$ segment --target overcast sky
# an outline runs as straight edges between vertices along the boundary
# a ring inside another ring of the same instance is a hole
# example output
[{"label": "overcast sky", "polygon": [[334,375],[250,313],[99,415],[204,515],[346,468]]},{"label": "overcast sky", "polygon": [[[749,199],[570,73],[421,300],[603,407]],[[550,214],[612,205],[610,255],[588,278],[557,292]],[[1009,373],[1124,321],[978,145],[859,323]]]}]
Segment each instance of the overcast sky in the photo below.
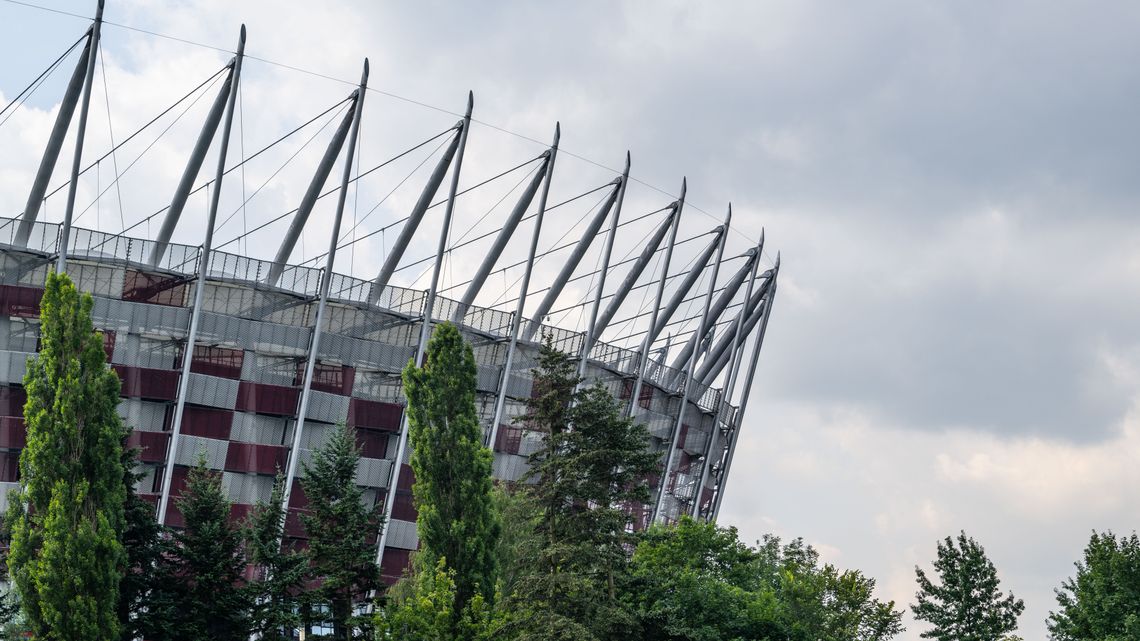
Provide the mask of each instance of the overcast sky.
[{"label": "overcast sky", "polygon": [[[729,255],[741,253],[766,229],[765,266],[781,251],[780,286],[721,520],[752,541],[768,532],[810,540],[827,560],[877,577],[880,596],[911,603],[915,566],[933,559],[936,539],[964,529],[982,542],[999,568],[1004,586],[1028,601],[1020,630],[1027,639],[1043,638],[1053,590],[1070,574],[1092,529],[1132,532],[1140,506],[1140,225],[1136,223],[1140,138],[1140,5],[1126,2],[805,2],[351,3],[110,0],[106,20],[232,50],[240,22],[248,24],[250,56],[245,68],[241,134],[249,154],[347,96],[369,56],[373,93],[368,94],[360,163],[365,169],[453,125],[472,89],[476,112],[461,184],[470,185],[541,153],[559,119],[564,132],[551,203],[611,181],[629,149],[634,182],[623,218],[668,205],[685,175],[690,189],[681,238],[709,231],[732,201],[735,213]],[[88,160],[108,149],[108,121],[119,140],[223,66],[230,54],[108,25],[92,111]],[[166,205],[210,97],[200,100],[77,224],[116,232]],[[241,212],[242,183],[230,179],[223,191],[224,241],[295,207],[328,134],[327,128],[274,178],[273,173],[323,121],[247,166],[245,196],[266,184]],[[85,21],[2,2],[0,6],[0,93],[6,103],[82,33]],[[0,212],[20,212],[73,56],[0,131]],[[431,166],[434,143],[366,180],[349,196],[358,233],[372,232],[405,216]],[[456,233],[493,231],[523,174],[511,174],[459,202]],[[371,278],[399,225],[342,253],[337,270]],[[82,210],[143,150],[146,137],[85,177],[78,201]],[[319,208],[293,260],[312,258],[326,247],[331,202]],[[543,246],[552,246],[597,201],[592,195],[554,214]],[[175,238],[200,244],[204,195],[193,198]],[[478,244],[450,258],[443,284],[460,284],[481,255]],[[271,256],[284,222],[227,248]],[[633,252],[660,215],[622,229],[615,255]],[[429,218],[404,262],[431,254],[439,221]],[[510,290],[515,271],[493,277],[482,303]],[[64,2],[52,7],[90,16],[93,2]],[[400,274],[399,282],[426,286],[419,267]],[[48,201],[47,219],[59,220],[63,193]],[[571,302],[588,293],[588,278],[563,296]],[[700,239],[679,250],[678,265],[699,248]],[[908,618],[907,641],[923,629]],[[553,260],[535,278],[550,281]],[[287,69],[286,64],[347,82]],[[559,320],[573,327],[575,310]]]}]

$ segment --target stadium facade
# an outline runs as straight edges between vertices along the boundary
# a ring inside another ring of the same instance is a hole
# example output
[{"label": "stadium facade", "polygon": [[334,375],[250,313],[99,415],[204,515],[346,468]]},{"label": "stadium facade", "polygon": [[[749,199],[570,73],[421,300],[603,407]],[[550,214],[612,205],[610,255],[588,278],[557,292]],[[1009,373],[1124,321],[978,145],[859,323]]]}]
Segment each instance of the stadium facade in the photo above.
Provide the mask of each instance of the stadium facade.
[{"label": "stadium facade", "polygon": [[[221,183],[241,66],[244,31],[238,48],[156,238],[140,238],[70,225],[99,32],[97,17],[70,82],[23,214],[0,220],[0,494],[18,484],[18,456],[25,442],[22,381],[27,361],[37,352],[39,303],[48,271],[61,269],[94,298],[94,324],[103,332],[107,357],[122,381],[120,413],[133,431],[128,442],[141,450],[139,492],[154,503],[162,521],[176,527],[182,520],[175,503],[190,467],[204,454],[207,465],[221,473],[237,519],[270,494],[276,473],[285,470],[289,481],[287,536],[305,537],[297,515],[308,504],[295,478],[335,425],[341,421],[354,428],[363,456],[356,475],[368,501],[382,506],[389,520],[376,545],[387,581],[399,576],[417,542],[400,373],[410,359],[421,358],[432,323],[454,321],[473,347],[478,369],[478,407],[498,480],[515,481],[527,478],[527,459],[543,437],[514,422],[532,393],[532,373],[543,340],[579,360],[581,375],[608,387],[650,431],[649,448],[661,455],[661,472],[651,479],[654,497],[650,504],[627,506],[640,529],[652,521],[671,522],[685,514],[713,521],[718,514],[775,292],[779,263],[762,270],[763,242],[743,253],[743,267],[722,273],[729,221],[714,230],[688,271],[668,273],[684,203],[684,188],[618,284],[602,297],[629,169],[607,186],[606,197],[550,286],[536,293],[529,283],[558,149],[558,133],[462,296],[455,300],[439,294],[439,267],[445,253],[472,107],[451,132],[447,147],[376,278],[364,279],[334,271],[340,224],[367,83],[367,69],[273,260],[223,252],[211,246],[219,190],[215,188],[204,243],[192,247],[169,241],[214,140],[222,140],[214,180]],[[548,314],[595,238],[606,244],[595,297],[584,327],[569,329],[545,325]],[[340,159],[344,160],[336,219],[324,268],[289,264],[293,246]],[[477,306],[479,291],[523,220],[535,220],[515,310]],[[598,340],[637,283],[657,294],[640,346],[627,348]],[[413,234],[440,234],[430,289],[403,289],[389,282]],[[64,222],[46,222],[37,215],[72,120],[80,123]],[[703,305],[697,325],[672,346],[659,344],[682,302],[696,299]],[[447,192],[442,230],[419,225],[438,193]],[[528,291],[544,296],[524,318]],[[664,266],[656,276],[645,272],[654,257]]]}]

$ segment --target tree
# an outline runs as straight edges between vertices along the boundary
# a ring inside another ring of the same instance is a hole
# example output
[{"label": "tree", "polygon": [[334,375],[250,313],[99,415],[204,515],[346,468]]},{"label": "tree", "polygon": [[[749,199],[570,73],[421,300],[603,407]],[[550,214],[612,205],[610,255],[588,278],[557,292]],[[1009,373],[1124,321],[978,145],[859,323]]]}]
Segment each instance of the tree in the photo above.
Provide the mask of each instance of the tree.
[{"label": "tree", "polygon": [[455,584],[455,601],[453,608],[456,624],[471,600],[478,594],[487,602],[493,601],[497,574],[495,548],[500,532],[500,525],[493,510],[492,453],[483,443],[483,433],[475,406],[476,368],[472,349],[453,324],[445,322],[437,326],[428,345],[425,364],[421,367],[410,361],[403,372],[412,451],[410,463],[415,475],[414,498],[418,514],[416,527],[422,547],[416,558],[429,573],[442,558],[453,573]]},{"label": "tree", "polygon": [[49,274],[41,304],[41,351],[29,361],[24,383],[28,396],[24,411],[28,442],[20,457],[21,480],[9,509],[12,537],[8,564],[28,623],[38,639],[103,640],[119,637],[118,594],[125,561],[120,537],[124,527],[124,475],[121,446],[125,431],[116,410],[120,388],[118,378],[106,364],[102,338],[94,330],[91,319],[92,297],[80,294],[66,274]]},{"label": "tree", "polygon": [[302,521],[309,538],[308,556],[311,576],[321,582],[313,595],[328,607],[336,641],[367,637],[371,623],[368,617],[356,615],[355,608],[366,601],[368,593],[379,586],[379,569],[375,562],[375,545],[372,538],[378,531],[383,519],[377,508],[364,506],[362,489],[354,482],[360,454],[353,434],[345,424],[339,424],[323,447],[313,453],[312,462],[303,464],[302,488],[309,501],[310,513],[302,514]]},{"label": "tree", "polygon": [[552,348],[548,341],[542,349],[527,412],[518,422],[543,434],[544,446],[530,457],[532,484],[524,487],[539,511],[534,528],[541,544],[531,550],[533,557],[521,559],[511,609],[516,615],[509,626],[520,639],[591,639],[624,638],[637,622],[618,594],[618,586],[626,572],[632,536],[628,532],[632,520],[625,506],[648,501],[649,493],[645,479],[657,466],[657,455],[647,451],[648,434],[643,426],[630,421],[608,391],[598,385],[581,389],[570,358]]},{"label": "tree", "polygon": [[916,619],[930,623],[933,628],[920,634],[924,638],[933,638],[939,641],[996,641],[1017,629],[1017,620],[1024,609],[1024,602],[1011,594],[1007,596],[1000,591],[996,568],[986,555],[981,545],[961,531],[956,541],[950,537],[937,544],[937,558],[933,563],[942,584],[936,586],[921,568],[915,567],[919,590],[916,595],[917,602],[911,609]]},{"label": "tree", "polygon": [[1056,593],[1060,611],[1050,613],[1048,627],[1052,638],[1058,641],[1140,641],[1140,540],[1135,533],[1128,537],[1118,537],[1110,532],[1099,534],[1094,531],[1084,552],[1083,562],[1076,563],[1077,571],[1076,577],[1067,579]]},{"label": "tree", "polygon": [[702,523],[685,516],[676,526],[651,526],[634,553],[627,599],[636,606],[644,639],[783,639],[791,641],[884,641],[901,632],[901,612],[894,609],[894,602],[882,602],[873,597],[875,581],[854,570],[841,571],[829,564],[819,565],[817,552],[798,539],[782,546],[776,537],[766,537],[760,546],[752,548],[739,541],[736,530]]},{"label": "tree", "polygon": [[220,474],[207,468],[204,455],[200,455],[197,465],[189,470],[185,488],[175,504],[185,520],[183,529],[175,532],[171,543],[164,552],[156,573],[161,590],[148,601],[154,612],[153,629],[147,630],[147,638],[174,641],[196,641],[201,639],[243,641],[249,637],[248,602],[241,584],[245,561],[241,551],[241,535],[229,521],[230,503],[223,491]]},{"label": "tree", "polygon": [[120,640],[127,641],[142,638],[145,632],[155,625],[150,619],[153,615],[149,600],[154,592],[163,588],[155,582],[155,569],[161,561],[164,548],[162,538],[165,530],[156,522],[154,506],[140,497],[134,488],[141,475],[134,471],[138,450],[123,448],[123,463],[125,494],[124,511],[124,529],[121,537],[126,561],[125,570],[119,585],[118,617],[120,625]]},{"label": "tree", "polygon": [[269,502],[257,502],[243,527],[248,563],[252,568],[255,578],[248,584],[248,595],[251,605],[251,631],[264,641],[287,641],[293,639],[292,632],[301,624],[298,608],[298,598],[308,567],[305,555],[292,549],[287,543],[283,544],[285,516],[284,497],[284,477],[278,474]]},{"label": "tree", "polygon": [[434,567],[425,567],[418,564],[412,574],[389,591],[387,607],[376,616],[377,638],[416,641],[452,641],[456,639],[471,639],[475,641],[498,640],[504,614],[497,612],[477,593],[459,612],[455,612],[457,585],[456,572],[448,567],[442,556]]}]

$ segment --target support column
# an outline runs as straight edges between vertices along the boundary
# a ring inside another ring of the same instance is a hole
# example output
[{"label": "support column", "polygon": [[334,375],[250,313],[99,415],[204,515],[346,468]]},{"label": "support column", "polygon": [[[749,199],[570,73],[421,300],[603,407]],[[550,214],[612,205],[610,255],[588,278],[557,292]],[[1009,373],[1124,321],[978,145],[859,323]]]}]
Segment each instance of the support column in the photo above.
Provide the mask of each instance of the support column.
[{"label": "support column", "polygon": [[692,288],[704,270],[711,262],[713,255],[720,243],[720,239],[724,232],[723,227],[717,227],[713,232],[715,237],[698,255],[693,263],[694,267],[687,274],[667,305],[660,313],[649,334],[649,342],[653,343],[667,325],[675,312],[684,301],[685,297]]},{"label": "support column", "polygon": [[[424,309],[423,320],[415,360],[416,365],[422,365],[430,332],[433,311],[441,269],[452,218],[465,147],[469,132],[473,107],[473,93],[469,92],[467,107],[459,136],[454,168],[451,178],[449,195],[446,205],[430,287]],[[404,452],[407,447],[408,431],[408,415],[406,407],[402,414],[398,447],[391,475],[385,507],[385,525],[390,520],[394,504],[394,495],[397,488],[399,472],[402,465]],[[377,565],[382,564],[388,529],[383,526],[378,539]]]},{"label": "support column", "polygon": [[[745,319],[759,270],[760,259],[763,253],[765,236],[763,228],[755,253],[755,259],[752,263],[752,269],[741,310],[735,325],[735,331],[732,335],[733,355],[734,362],[738,360],[743,351],[742,343],[747,335],[744,329]],[[699,516],[701,500],[700,496],[707,481],[711,467],[711,457],[713,449],[714,439],[710,438],[708,449],[702,464],[702,473],[700,482],[697,487],[697,498],[693,502],[691,514],[695,519]],[[730,370],[729,377],[726,383],[722,397],[722,403],[728,403],[733,394],[736,378],[736,370]],[[704,386],[708,385],[703,376],[697,376]],[[719,358],[710,354],[709,362],[714,362]],[[719,407],[716,416],[720,416]],[[713,432],[714,437],[719,430]]]},{"label": "support column", "polygon": [[[672,435],[654,509],[651,516],[650,523],[656,522],[662,508],[672,466],[674,455],[685,418],[687,408],[690,389],[692,385],[696,358],[691,358],[689,362],[682,390],[677,419]],[[706,332],[709,314],[720,266],[723,259],[724,248],[727,243],[728,232],[731,221],[732,211],[730,203],[723,228],[725,232],[721,235],[716,259],[706,296],[702,317],[694,336],[699,341]]]},{"label": "support column", "polygon": [[774,269],[773,283],[759,332],[758,332],[748,368],[748,372],[739,409],[735,417],[735,423],[726,461],[718,481],[711,518],[713,522],[717,520],[723,498],[724,486],[730,470],[738,439],[738,435],[747,406],[761,349],[765,335],[768,321],[777,289],[777,279],[779,268],[779,254]]},{"label": "support column", "polygon": [[673,222],[676,215],[676,208],[671,208],[672,210],[667,218],[650,237],[641,254],[613,295],[605,310],[594,324],[591,332],[595,338],[600,337],[615,315],[658,249],[666,234],[671,229],[675,229]]},{"label": "support column", "polygon": [[[287,264],[291,254],[310,215],[348,135],[351,126],[355,119],[355,110],[348,111],[333,136],[304,195],[289,228],[283,238],[273,263],[270,268],[265,283],[270,286],[276,286]],[[356,102],[360,100],[363,96],[356,96]]]},{"label": "support column", "polygon": [[622,176],[609,232],[607,238],[594,301],[591,307],[590,317],[586,326],[587,330],[584,337],[579,359],[578,374],[579,379],[584,378],[591,348],[596,336],[593,329],[597,321],[599,310],[614,243],[619,223],[620,215],[628,180],[628,176],[630,168],[630,155],[628,151]]},{"label": "support column", "polygon": [[460,132],[455,136],[435,168],[403,227],[399,236],[389,251],[384,264],[374,282],[369,298],[369,303],[375,305],[383,292],[424,216],[441,184],[460,145],[465,132],[464,120],[454,127]]},{"label": "support column", "polygon": [[560,138],[560,125],[556,123],[554,138],[551,146],[533,232],[515,311],[511,320],[510,335],[511,337],[496,401],[491,429],[487,446],[494,452],[498,429],[503,419],[505,400],[513,367],[514,355],[517,348],[520,327],[539,239]]},{"label": "support column", "polygon": [[167,249],[174,230],[179,220],[193,186],[222,118],[223,112],[229,101],[229,95],[235,90],[234,83],[236,58],[229,63],[230,71],[210,110],[175,192],[156,239],[156,243],[149,261],[152,267],[158,266]]},{"label": "support column", "polygon": [[601,227],[613,206],[618,196],[622,182],[620,176],[611,183],[615,187],[602,207],[591,221],[581,239],[575,247],[572,253],[533,314],[527,326],[522,330],[522,340],[527,341],[532,340],[538,328],[558,297],[584,255],[596,237]]},{"label": "support column", "polygon": [[76,137],[76,146],[74,155],[63,224],[61,230],[56,271],[63,274],[66,270],[66,262],[80,169],[90,102],[95,64],[98,55],[104,0],[98,0],[95,20],[91,30],[89,55],[87,57],[87,67]]},{"label": "support column", "polygon": [[466,312],[474,301],[490,273],[526,212],[544,179],[550,160],[551,151],[543,153],[544,158],[543,162],[505,222],[493,245],[480,265],[468,286],[453,316],[453,321],[457,323],[461,322]]},{"label": "support column", "polygon": [[184,350],[178,393],[162,482],[157,518],[159,524],[164,524],[170,497],[171,485],[174,466],[177,455],[192,362],[212,248],[213,236],[232,125],[234,107],[244,53],[246,30],[242,24],[236,55],[232,64],[232,90],[229,94],[226,105],[222,139],[207,218],[206,231],[198,265],[190,323]]},{"label": "support column", "polygon": [[[56,165],[87,76],[88,62],[94,50],[94,24],[88,31],[88,41],[85,45],[64,93],[60,106],[25,207],[19,222],[14,240],[16,245],[26,246],[42,205],[50,179]],[[103,7],[100,1],[98,12]]]},{"label": "support column", "polygon": [[287,517],[292,487],[297,472],[304,429],[311,391],[311,385],[318,356],[331,281],[334,274],[335,259],[348,189],[352,171],[354,155],[358,141],[359,128],[366,94],[369,71],[369,63],[366,57],[352,115],[352,122],[348,148],[346,152],[340,187],[325,265],[322,274],[316,318],[312,333],[291,449],[290,449],[283,493],[284,513]]},{"label": "support column", "polygon": [[708,318],[705,328],[700,335],[694,335],[688,342],[671,364],[672,368],[678,371],[684,370],[690,358],[697,359],[698,355],[697,351],[698,347],[726,309],[748,275],[754,263],[758,258],[752,249],[749,249],[750,256],[748,261],[729,280],[707,312]]},{"label": "support column", "polygon": [[[720,373],[729,362],[730,356],[734,354],[763,316],[766,305],[764,298],[767,294],[770,286],[770,280],[766,280],[759,292],[755,293],[731,324],[725,334],[720,337],[714,347],[707,353],[693,379],[707,387]],[[737,341],[736,332],[742,327],[742,335]]]},{"label": "support column", "polygon": [[687,178],[683,178],[680,196],[673,206],[672,227],[655,296],[654,304],[648,325],[649,329],[643,339],[639,352],[638,373],[632,391],[629,408],[629,416],[633,417],[636,413],[653,342],[655,336],[652,330],[656,325],[668,276],[669,269],[679,227],[687,190]]}]

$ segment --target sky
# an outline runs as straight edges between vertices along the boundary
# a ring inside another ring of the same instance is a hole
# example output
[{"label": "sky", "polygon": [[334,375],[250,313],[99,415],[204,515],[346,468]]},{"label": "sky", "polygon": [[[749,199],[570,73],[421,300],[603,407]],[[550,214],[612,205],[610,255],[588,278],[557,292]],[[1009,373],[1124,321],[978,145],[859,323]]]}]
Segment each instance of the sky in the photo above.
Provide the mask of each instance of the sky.
[{"label": "sky", "polygon": [[[767,533],[807,539],[830,562],[876,577],[879,597],[912,603],[915,565],[929,566],[938,539],[964,530],[985,545],[1006,589],[1027,600],[1020,633],[1027,639],[1046,638],[1044,621],[1092,530],[1133,531],[1140,506],[1140,232],[1137,222],[1140,79],[1140,6],[1126,2],[754,2],[402,3],[111,0],[85,158],[91,160],[214,73],[230,58],[242,22],[249,29],[239,134],[247,155],[346,97],[371,61],[359,160],[366,169],[453,126],[473,90],[476,107],[460,187],[476,184],[543,152],[560,121],[562,137],[550,202],[560,202],[612,181],[630,151],[632,178],[622,219],[648,216],[620,229],[614,257],[632,256],[687,178],[688,196],[675,266],[692,258],[732,202],[734,214],[727,256],[738,256],[765,231],[764,268],[781,254],[780,283],[720,520],[751,541]],[[168,201],[216,85],[142,155],[154,136],[142,135],[81,180],[78,225],[115,232],[161,209]],[[296,207],[330,132],[318,129],[335,111],[250,163],[223,186],[219,241],[227,241]],[[336,270],[371,278],[431,167],[436,140],[362,180],[350,191],[351,225],[359,236],[393,225],[340,251]],[[5,2],[0,2],[0,93],[5,104],[83,33],[85,20]],[[0,129],[0,212],[20,212],[74,54]],[[512,173],[458,200],[453,241],[495,231],[525,175]],[[551,212],[541,246],[574,240],[601,191]],[[317,259],[328,243],[332,198],[319,205],[292,259]],[[443,267],[442,286],[462,285],[490,241],[456,250]],[[227,245],[229,251],[271,257],[284,222]],[[174,240],[200,244],[205,192],[192,197]],[[479,301],[509,307],[518,268],[493,275]],[[420,227],[404,263],[431,255],[438,240],[439,215]],[[636,345],[637,321],[609,329],[605,340]],[[426,288],[425,263],[397,273],[400,284]],[[592,277],[574,281],[559,302],[588,300]],[[93,2],[59,2],[51,8],[90,16]],[[553,258],[537,266],[536,283],[548,283],[558,265]],[[526,234],[516,234],[505,256],[525,256]],[[626,303],[631,312],[651,304],[644,287]],[[46,219],[60,220],[62,193],[48,200]],[[582,321],[581,305],[556,318],[565,327]],[[908,617],[902,640],[915,641],[924,627]],[[158,217],[131,232],[153,236]],[[598,242],[581,270],[598,264]]]}]

